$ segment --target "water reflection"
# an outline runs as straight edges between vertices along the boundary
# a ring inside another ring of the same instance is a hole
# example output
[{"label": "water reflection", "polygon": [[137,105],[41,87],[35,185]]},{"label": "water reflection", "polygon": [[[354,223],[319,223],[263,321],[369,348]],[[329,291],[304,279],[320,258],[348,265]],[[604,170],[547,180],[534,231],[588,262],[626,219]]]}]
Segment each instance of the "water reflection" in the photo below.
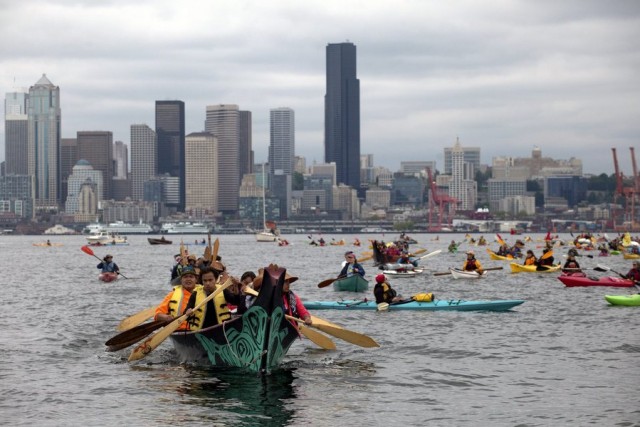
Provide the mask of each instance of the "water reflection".
[{"label": "water reflection", "polygon": [[185,367],[187,375],[183,383],[178,388],[179,393],[191,397],[186,402],[207,408],[225,411],[224,420],[220,420],[219,412],[216,421],[224,421],[225,423],[246,426],[258,425],[265,426],[282,426],[290,424],[294,415],[290,399],[296,398],[292,381],[296,378],[292,369],[280,369],[267,376],[258,376],[235,369],[222,370],[197,367]]}]

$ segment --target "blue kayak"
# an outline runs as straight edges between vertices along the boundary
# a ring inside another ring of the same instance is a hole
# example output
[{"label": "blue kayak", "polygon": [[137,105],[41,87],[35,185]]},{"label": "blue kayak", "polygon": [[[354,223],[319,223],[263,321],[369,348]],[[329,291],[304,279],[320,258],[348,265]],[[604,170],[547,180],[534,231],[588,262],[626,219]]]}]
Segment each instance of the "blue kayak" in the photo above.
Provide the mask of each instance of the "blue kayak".
[{"label": "blue kayak", "polygon": [[[396,303],[390,305],[388,309],[392,311],[399,310],[419,310],[442,311],[506,311],[525,302],[524,300],[505,300],[483,301],[470,301],[453,299],[451,300],[437,300],[430,302],[420,302],[412,301]],[[349,310],[353,309],[360,310],[376,310],[377,308],[375,301],[361,300],[344,300],[342,301],[304,301],[305,307],[310,310],[321,310],[326,309]]]}]

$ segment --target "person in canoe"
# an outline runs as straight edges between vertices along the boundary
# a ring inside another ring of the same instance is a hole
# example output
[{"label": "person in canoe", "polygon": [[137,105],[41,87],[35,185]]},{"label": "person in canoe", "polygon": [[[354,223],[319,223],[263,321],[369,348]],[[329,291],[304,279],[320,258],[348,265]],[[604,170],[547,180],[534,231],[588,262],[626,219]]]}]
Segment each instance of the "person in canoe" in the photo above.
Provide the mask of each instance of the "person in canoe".
[{"label": "person in canoe", "polygon": [[495,253],[500,256],[506,257],[510,255],[510,251],[508,246],[506,243],[502,243],[504,244],[500,245],[498,251]]},{"label": "person in canoe", "polygon": [[624,275],[624,278],[632,280],[636,285],[640,285],[640,262],[636,261],[632,262],[632,267],[626,275]]},{"label": "person in canoe", "polygon": [[[261,281],[256,281],[256,274],[252,271],[247,271],[242,274],[240,281],[242,285],[250,288],[258,292],[261,286]],[[249,294],[247,294],[245,300],[245,305],[248,310],[254,302],[257,297]]]},{"label": "person in canoe", "polygon": [[527,266],[532,265],[538,265],[538,261],[534,254],[532,250],[527,250],[523,265]]},{"label": "person in canoe", "polygon": [[379,274],[375,277],[376,283],[374,287],[373,292],[376,300],[376,304],[386,303],[389,304],[402,300],[402,297],[393,289],[388,281],[387,277],[383,274]]},{"label": "person in canoe", "polygon": [[483,274],[483,269],[480,263],[475,257],[475,253],[473,251],[469,251],[465,254],[467,255],[467,259],[465,261],[463,265],[462,270],[467,271],[475,271],[479,273],[479,274]]},{"label": "person in canoe", "polygon": [[49,239],[47,239],[46,244],[47,246],[51,246],[51,243]]},{"label": "person in canoe", "polygon": [[318,241],[319,246],[325,246],[326,242],[325,241],[321,236],[320,239]]},{"label": "person in canoe", "polygon": [[538,261],[538,266],[552,266],[554,263],[554,258],[551,254],[548,256],[544,256],[552,249],[548,248],[544,248],[542,252],[543,252],[543,254]]},{"label": "person in canoe", "polygon": [[282,289],[283,305],[284,303],[285,314],[301,319],[307,325],[312,325],[312,320],[311,315],[297,295],[290,290],[290,285],[298,279],[298,277],[289,275],[286,271],[284,283]]},{"label": "person in canoe", "polygon": [[205,299],[209,295],[216,290],[218,284],[224,283],[229,277],[226,272],[220,275],[217,270],[211,269],[205,269],[201,271],[199,280],[202,284],[196,285],[188,300],[185,313],[190,314],[187,321],[190,330],[198,330],[223,323],[231,318],[231,312],[229,308],[229,303],[236,305],[238,314],[242,314],[246,311],[245,298],[241,293],[244,287],[239,280],[231,278],[236,282],[236,286],[231,286],[215,297],[204,306],[194,311],[193,308]]},{"label": "person in canoe", "polygon": [[480,236],[480,237],[477,244],[480,246],[488,245],[487,244],[487,242],[485,238],[483,237],[485,236]]},{"label": "person in canoe", "polygon": [[361,241],[357,238],[355,238],[353,244],[353,245],[358,247],[361,246]]},{"label": "person in canoe", "polygon": [[[189,266],[184,266],[180,273],[180,284],[176,286],[167,294],[163,300],[157,307],[155,313],[154,320],[159,320],[170,321],[180,316],[186,312],[187,304],[196,285],[198,279],[195,270]],[[181,330],[189,330],[189,325],[186,320],[178,329]]]},{"label": "person in canoe", "polygon": [[119,268],[115,262],[113,262],[113,258],[112,255],[108,254],[103,258],[103,261],[97,265],[98,270],[100,268],[102,273],[115,273],[119,275]]},{"label": "person in canoe", "polygon": [[355,255],[352,251],[348,251],[344,254],[345,260],[342,265],[342,269],[338,277],[350,277],[356,274],[363,276],[365,275],[365,271],[361,264],[357,262]]},{"label": "person in canoe", "polygon": [[576,259],[577,250],[576,252],[574,249],[568,251],[567,260],[563,266],[562,271],[566,273],[581,273],[582,271],[579,264]]}]

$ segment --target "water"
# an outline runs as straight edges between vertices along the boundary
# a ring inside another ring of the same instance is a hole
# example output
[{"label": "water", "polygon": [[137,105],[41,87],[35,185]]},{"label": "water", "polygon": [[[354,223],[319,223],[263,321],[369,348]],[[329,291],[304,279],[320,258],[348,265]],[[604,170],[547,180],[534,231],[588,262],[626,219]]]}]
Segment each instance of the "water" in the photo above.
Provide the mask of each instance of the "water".
[{"label": "water", "polygon": [[[506,313],[318,311],[314,314],[374,337],[382,348],[365,349],[337,340],[338,351],[322,351],[306,340],[294,343],[281,369],[264,379],[233,370],[218,370],[177,365],[169,339],[140,363],[128,364],[128,351],[105,353],[104,342],[116,333],[115,328],[121,319],[159,302],[168,291],[169,270],[179,246],[149,246],[143,236],[129,236],[131,246],[92,249],[100,257],[110,252],[128,279],[106,284],[97,281],[96,259],[80,251],[85,238],[77,236],[51,238],[65,246],[54,248],[33,247],[32,243],[45,241],[42,236],[0,236],[5,307],[0,312],[0,412],[2,424],[14,426],[195,425],[298,425],[331,426],[339,425],[530,426],[573,425],[639,426],[638,387],[640,352],[637,323],[640,309],[608,306],[602,295],[635,292],[624,288],[565,288],[553,274],[510,274],[507,262],[491,261],[483,248],[474,248],[484,267],[505,265],[506,270],[489,272],[487,278],[469,282],[430,274],[463,264],[464,254],[446,254],[449,239],[462,240],[463,235],[442,235],[440,241],[432,241],[433,235],[414,235],[427,250],[443,249],[443,253],[425,260],[430,271],[419,277],[393,280],[394,287],[404,295],[428,291],[443,299],[525,299],[526,303]],[[301,278],[291,286],[304,300],[362,298],[362,294],[337,293],[330,287],[319,289],[315,284],[337,274],[344,250],[367,251],[349,246],[311,247],[305,235],[287,236],[289,247],[255,243],[252,236],[220,236],[220,255],[235,275],[275,262]],[[603,264],[625,273],[632,263],[617,256],[602,258],[579,258],[583,268]],[[367,278],[378,273],[367,261]],[[555,250],[557,261],[566,250]],[[362,241],[379,236],[359,236]],[[185,236],[186,243],[196,237]]]}]

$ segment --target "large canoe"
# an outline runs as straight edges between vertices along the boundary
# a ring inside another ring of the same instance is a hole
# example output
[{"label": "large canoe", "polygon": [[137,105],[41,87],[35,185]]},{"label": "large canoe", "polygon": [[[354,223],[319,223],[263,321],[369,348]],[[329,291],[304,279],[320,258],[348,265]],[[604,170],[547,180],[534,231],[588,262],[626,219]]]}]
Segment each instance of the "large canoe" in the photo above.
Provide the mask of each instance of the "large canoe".
[{"label": "large canoe", "polygon": [[612,305],[631,306],[640,306],[640,294],[635,294],[633,295],[605,295],[605,300]]},{"label": "large canoe", "polygon": [[159,238],[149,238],[147,239],[150,244],[153,245],[163,245],[172,244],[172,241],[168,240],[163,237],[164,238],[157,239]]},{"label": "large canoe", "polygon": [[50,243],[42,242],[40,243],[34,243],[31,245],[38,247],[60,247],[64,245],[61,243]]},{"label": "large canoe", "polygon": [[538,267],[534,265],[526,265],[519,264],[513,261],[510,265],[512,273],[519,273],[523,272],[536,273],[543,273],[556,272],[560,270],[562,266],[558,264],[550,266],[544,266]]},{"label": "large canoe", "polygon": [[354,275],[336,280],[333,283],[334,290],[338,291],[359,292],[363,292],[367,291],[369,286],[368,281],[358,274],[354,274]]},{"label": "large canoe", "polygon": [[[525,302],[522,300],[505,300],[483,301],[449,300],[436,300],[432,302],[419,302],[413,301],[390,305],[388,309],[392,311],[399,310],[417,310],[440,311],[506,311]],[[304,301],[305,308],[312,310],[330,309],[343,310],[377,310],[377,305],[375,301],[359,300],[345,300],[341,301]]]},{"label": "large canoe", "polygon": [[595,278],[576,275],[562,275],[557,278],[568,287],[595,286],[624,287],[630,287],[634,286],[634,282],[630,280],[610,276],[606,277]]},{"label": "large canoe", "polygon": [[255,302],[248,311],[241,316],[222,324],[196,331],[183,331],[172,334],[171,339],[178,354],[181,363],[204,364],[217,367],[233,367],[240,368],[256,373],[267,374],[278,366],[299,334],[297,329],[290,321],[286,320],[282,300],[282,287],[284,283],[285,269],[272,266],[265,268],[261,288]]}]

